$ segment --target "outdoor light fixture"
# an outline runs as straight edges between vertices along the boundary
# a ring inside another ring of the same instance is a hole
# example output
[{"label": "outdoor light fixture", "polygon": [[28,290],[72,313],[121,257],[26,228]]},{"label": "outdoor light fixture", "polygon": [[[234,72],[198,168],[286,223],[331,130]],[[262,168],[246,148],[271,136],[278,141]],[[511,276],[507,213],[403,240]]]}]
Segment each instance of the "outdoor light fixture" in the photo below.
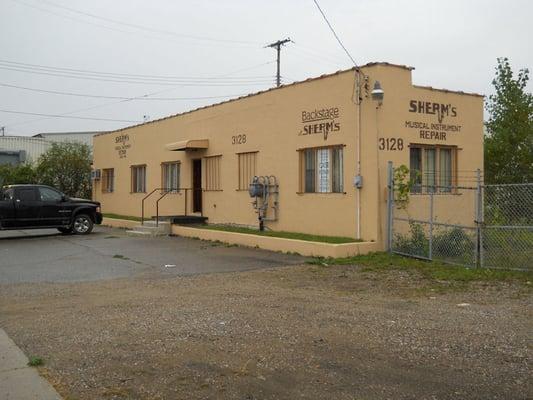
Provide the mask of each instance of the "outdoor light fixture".
[{"label": "outdoor light fixture", "polygon": [[371,92],[371,95],[373,100],[378,102],[378,106],[381,106],[383,102],[384,94],[384,90],[383,90],[379,81],[375,81],[374,86],[374,87]]}]

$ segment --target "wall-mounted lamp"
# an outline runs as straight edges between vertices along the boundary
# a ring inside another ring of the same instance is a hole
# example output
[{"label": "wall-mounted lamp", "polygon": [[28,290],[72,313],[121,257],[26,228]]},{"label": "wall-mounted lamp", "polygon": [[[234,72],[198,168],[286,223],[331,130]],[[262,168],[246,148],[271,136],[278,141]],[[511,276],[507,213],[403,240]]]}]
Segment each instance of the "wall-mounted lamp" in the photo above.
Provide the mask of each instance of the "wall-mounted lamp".
[{"label": "wall-mounted lamp", "polygon": [[372,99],[378,103],[378,107],[382,105],[384,96],[384,90],[383,90],[379,81],[375,81],[374,86],[371,92]]}]

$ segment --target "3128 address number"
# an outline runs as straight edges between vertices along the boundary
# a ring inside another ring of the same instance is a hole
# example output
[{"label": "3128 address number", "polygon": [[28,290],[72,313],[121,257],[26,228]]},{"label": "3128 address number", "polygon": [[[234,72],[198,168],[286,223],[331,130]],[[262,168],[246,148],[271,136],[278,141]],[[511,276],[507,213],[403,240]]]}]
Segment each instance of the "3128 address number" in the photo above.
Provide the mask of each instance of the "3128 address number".
[{"label": "3128 address number", "polygon": [[400,151],[404,149],[404,142],[402,138],[379,138],[379,150],[383,150],[392,151],[400,150]]}]

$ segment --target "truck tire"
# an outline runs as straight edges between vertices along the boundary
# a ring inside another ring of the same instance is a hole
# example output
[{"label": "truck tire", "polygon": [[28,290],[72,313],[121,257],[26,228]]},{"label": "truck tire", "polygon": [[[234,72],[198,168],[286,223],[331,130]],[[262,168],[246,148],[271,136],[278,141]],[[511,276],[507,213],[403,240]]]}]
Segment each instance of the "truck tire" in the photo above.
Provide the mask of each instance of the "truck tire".
[{"label": "truck tire", "polygon": [[57,228],[59,232],[61,232],[63,234],[71,234],[72,232],[72,228]]},{"label": "truck tire", "polygon": [[82,235],[83,234],[90,234],[93,229],[93,222],[90,216],[86,214],[79,214],[74,217],[74,220],[72,226],[72,230],[74,234]]}]

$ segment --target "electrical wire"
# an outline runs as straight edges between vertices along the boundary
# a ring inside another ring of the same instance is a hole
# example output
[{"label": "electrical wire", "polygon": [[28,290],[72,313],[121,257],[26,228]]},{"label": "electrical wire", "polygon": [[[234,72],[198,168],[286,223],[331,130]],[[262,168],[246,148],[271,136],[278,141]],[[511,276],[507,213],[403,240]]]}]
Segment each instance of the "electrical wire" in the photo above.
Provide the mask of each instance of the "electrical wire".
[{"label": "electrical wire", "polygon": [[[66,113],[62,113],[59,115],[68,115],[76,113],[105,107],[135,100],[147,98],[151,96],[160,94],[168,92],[174,90],[178,87],[184,85],[178,85],[171,88],[166,88],[166,89],[150,93],[147,93],[142,95],[113,102],[98,105],[87,108],[74,110]],[[250,66],[238,69],[218,76],[222,77],[227,77],[233,75],[237,73],[248,71],[254,69],[273,63],[276,60],[270,60],[272,61],[257,64]],[[50,115],[46,117],[23,121],[17,123],[6,125],[6,127],[11,127],[40,121],[45,119],[52,118]]]},{"label": "electrical wire", "polygon": [[59,67],[55,67],[37,64],[31,64],[5,60],[0,60],[0,66],[8,68],[21,69],[30,71],[45,72],[81,76],[110,78],[117,79],[129,79],[145,81],[177,81],[180,83],[184,82],[203,83],[213,81],[225,82],[229,83],[236,82],[250,82],[263,81],[272,77],[266,75],[256,76],[228,77],[204,77],[198,76],[194,77],[157,75],[127,74],[123,73],[98,71]]},{"label": "electrical wire", "polygon": [[255,76],[233,77],[225,77],[219,76],[211,77],[193,76],[195,77],[159,75],[137,74],[121,73],[69,68],[26,63],[0,59],[0,64],[3,64],[9,67],[50,72],[85,75],[90,76],[98,76],[118,78],[120,79],[127,78],[144,80],[145,79],[167,80],[190,81],[230,80],[254,80],[270,78],[272,76]]},{"label": "electrical wire", "polygon": [[109,79],[101,77],[96,77],[84,75],[75,75],[62,73],[48,72],[32,69],[13,68],[0,65],[0,69],[5,70],[27,73],[73,79],[107,82],[132,84],[149,85],[184,86],[205,86],[209,87],[226,86],[255,86],[258,84],[265,84],[270,83],[270,80],[262,80],[239,82],[192,82],[156,80],[144,80],[122,79],[115,78],[113,79]]},{"label": "electrical wire", "polygon": [[344,45],[337,34],[321,8],[317,0],[313,0],[315,4],[322,16],[328,26],[339,44],[350,59],[355,67],[359,67],[358,66],[356,62]]},{"label": "electrical wire", "polygon": [[232,40],[201,36],[184,34],[180,34],[170,31],[149,27],[142,25],[130,23],[109,18],[78,10],[70,7],[62,6],[48,0],[39,0],[43,3],[78,14],[116,24],[156,33],[197,40],[210,41],[224,43],[229,43],[252,44],[257,45],[261,43],[257,42],[243,40]]},{"label": "electrical wire", "polygon": [[[244,47],[256,47],[259,42],[228,40],[209,37],[181,34],[174,32],[157,29],[135,24],[133,24],[95,15],[95,14],[86,13],[69,7],[62,6],[46,1],[41,1],[40,4],[45,3],[54,7],[61,8],[69,11],[69,12],[78,14],[124,26],[148,32],[154,32],[160,35],[174,36],[182,39],[197,40],[196,44],[209,44],[201,42],[209,42],[227,44],[231,44],[235,47],[243,48]],[[58,16],[65,19],[69,19],[113,31],[129,34],[133,33],[138,34],[143,33],[136,31],[126,31],[112,26],[108,26],[100,24],[70,15],[64,15],[45,8],[39,7],[21,0],[12,0],[13,2],[53,15]],[[153,39],[155,36],[148,35],[144,35]],[[156,38],[161,39],[161,37],[157,37]]]},{"label": "electrical wire", "polygon": [[194,100],[213,99],[231,97],[237,97],[245,95],[245,93],[237,94],[233,94],[214,96],[186,97],[132,97],[116,96],[96,95],[80,93],[67,92],[32,88],[22,86],[0,83],[0,86],[24,90],[41,93],[45,93],[59,95],[71,96],[89,98],[113,99],[124,100],[154,100],[163,101],[186,100]]},{"label": "electrical wire", "polygon": [[119,122],[136,123],[142,121],[134,120],[124,120],[118,119],[98,118],[89,117],[73,116],[69,116],[61,114],[50,114],[38,113],[18,111],[12,110],[8,110],[0,109],[0,112],[7,113],[27,115],[44,116],[48,117],[61,118],[65,118],[78,119],[87,120],[104,121]]}]

